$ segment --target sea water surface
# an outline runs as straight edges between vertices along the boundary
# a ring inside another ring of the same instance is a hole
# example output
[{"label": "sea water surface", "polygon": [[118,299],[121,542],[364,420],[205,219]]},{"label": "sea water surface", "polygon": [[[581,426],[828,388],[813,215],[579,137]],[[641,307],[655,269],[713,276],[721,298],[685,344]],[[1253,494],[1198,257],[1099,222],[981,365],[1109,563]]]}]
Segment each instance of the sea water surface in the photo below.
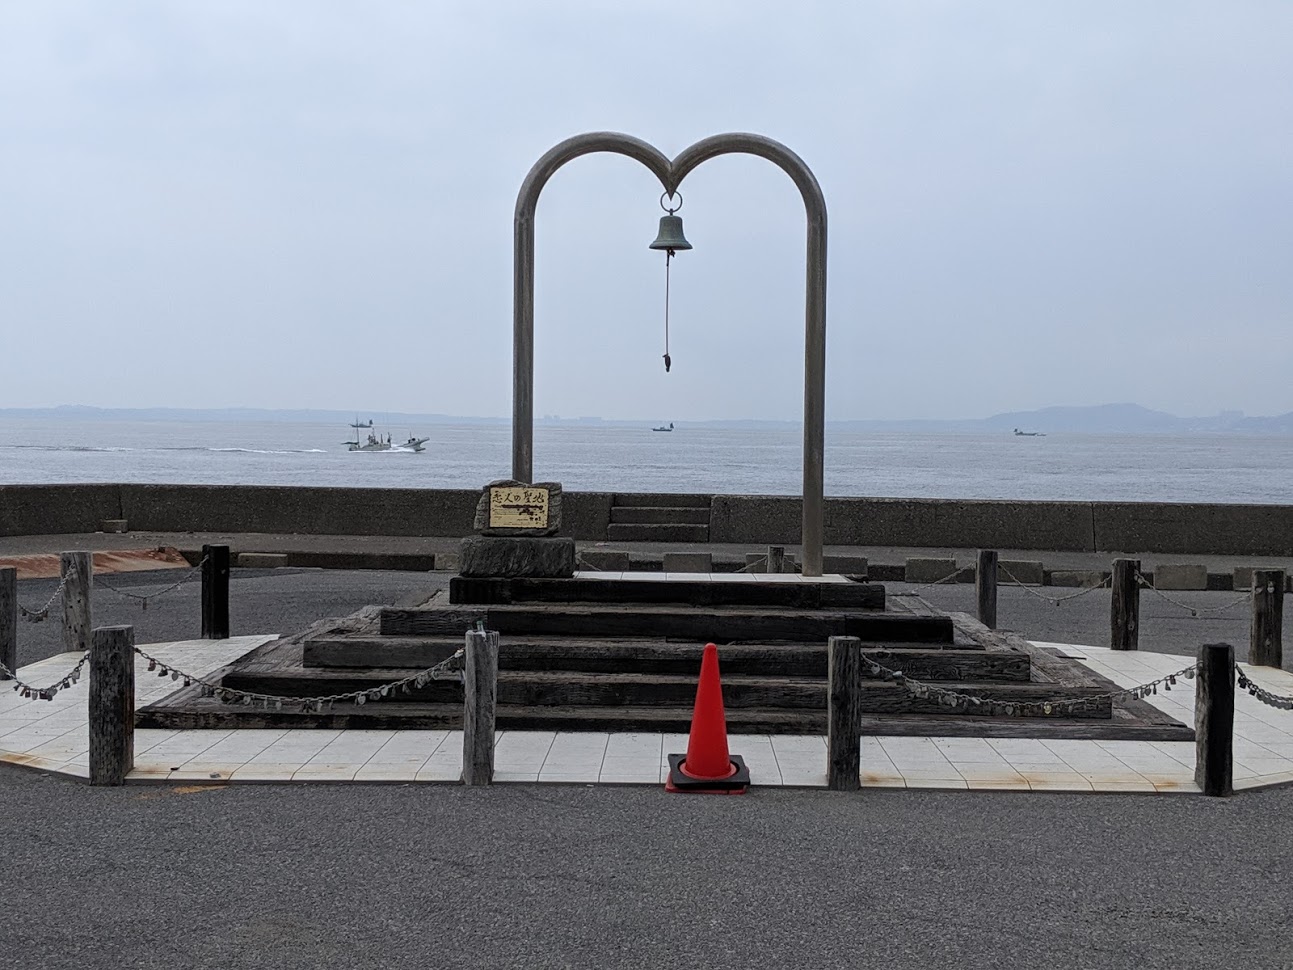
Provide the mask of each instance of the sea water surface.
[{"label": "sea water surface", "polygon": [[[847,432],[826,430],[825,481],[827,495],[1062,500],[1107,500],[1293,504],[1293,436],[1054,434],[1021,438],[1010,434],[924,434]],[[474,488],[510,474],[510,428],[505,425],[438,425],[381,428],[399,442],[413,433],[429,437],[425,452],[350,453],[344,445],[350,429],[331,425],[287,422],[142,422],[0,419],[0,483],[110,482]],[[649,428],[573,424],[535,428],[535,479],[560,481],[569,490],[708,492],[743,494],[798,494],[801,490],[801,434],[796,430],[681,428],[666,434]]]}]

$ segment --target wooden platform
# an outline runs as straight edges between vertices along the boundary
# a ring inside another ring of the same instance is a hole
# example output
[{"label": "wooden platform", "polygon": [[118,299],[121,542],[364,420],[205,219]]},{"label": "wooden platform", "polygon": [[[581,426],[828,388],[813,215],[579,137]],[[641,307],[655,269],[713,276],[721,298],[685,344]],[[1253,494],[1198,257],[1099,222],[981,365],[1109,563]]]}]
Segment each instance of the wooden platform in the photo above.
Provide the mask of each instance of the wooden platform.
[{"label": "wooden platform", "polygon": [[[624,605],[558,601],[462,606],[434,602],[419,608],[366,608],[343,620],[322,622],[298,635],[264,645],[217,674],[225,687],[292,697],[342,693],[388,683],[439,662],[459,648],[464,630],[479,620],[501,633],[498,721],[499,730],[688,731],[701,649],[706,639],[719,642],[729,731],[734,733],[823,734],[826,729],[826,637],[846,633],[863,637],[867,655],[912,677],[993,699],[1027,701],[1090,700],[1071,716],[1014,717],[955,714],[886,680],[866,683],[864,733],[894,735],[1190,740],[1194,732],[1146,704],[1096,698],[1116,687],[1081,665],[1007,633],[989,631],[965,614],[942,615],[917,596],[889,596],[885,610],[718,605],[705,607],[659,601]],[[461,725],[461,686],[451,681],[436,681],[397,698],[313,714],[226,704],[187,688],[138,712],[138,724],[150,727],[204,727],[453,728]]]}]

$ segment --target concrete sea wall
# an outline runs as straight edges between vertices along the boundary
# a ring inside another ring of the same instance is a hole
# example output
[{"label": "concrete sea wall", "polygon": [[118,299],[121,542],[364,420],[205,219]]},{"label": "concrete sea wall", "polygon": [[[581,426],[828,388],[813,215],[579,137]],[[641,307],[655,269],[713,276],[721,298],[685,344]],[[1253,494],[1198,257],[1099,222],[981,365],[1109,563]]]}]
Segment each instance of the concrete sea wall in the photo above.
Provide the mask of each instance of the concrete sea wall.
[{"label": "concrete sea wall", "polygon": [[[1219,555],[1293,555],[1293,506],[1162,503],[1051,502],[838,497],[826,501],[826,544],[838,546],[973,547],[1105,552],[1208,553]],[[79,485],[0,485],[0,535],[33,535],[95,532],[106,519],[126,519],[131,531],[351,535],[460,536],[471,533],[477,489],[381,489],[254,486],[83,484]],[[797,543],[800,539],[800,499],[788,496],[713,495],[709,531],[710,543]],[[604,540],[616,497],[612,493],[564,492],[563,533],[584,540]],[[660,504],[677,504],[662,496]]]}]

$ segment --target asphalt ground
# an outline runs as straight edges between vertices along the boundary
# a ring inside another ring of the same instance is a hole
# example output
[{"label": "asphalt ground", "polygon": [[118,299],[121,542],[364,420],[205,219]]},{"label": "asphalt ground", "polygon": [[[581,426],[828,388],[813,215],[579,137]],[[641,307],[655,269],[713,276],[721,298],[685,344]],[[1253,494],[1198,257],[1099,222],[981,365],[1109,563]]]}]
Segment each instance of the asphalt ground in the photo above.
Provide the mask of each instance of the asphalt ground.
[{"label": "asphalt ground", "polygon": [[[343,617],[368,604],[394,604],[397,600],[447,587],[449,574],[395,571],[294,569],[233,569],[230,580],[230,633],[234,636],[261,634],[290,635],[325,617]],[[144,610],[137,601],[106,588],[104,584],[142,596],[165,588],[189,573],[172,569],[97,576],[92,595],[93,625],[133,624],[137,644],[166,642],[199,638],[201,631],[201,583],[199,574],[193,573],[189,582],[151,601]],[[19,664],[29,664],[63,651],[60,605],[56,600],[47,619],[37,624],[18,620]],[[41,608],[58,587],[57,579],[31,579],[18,581],[18,602],[32,610]]]},{"label": "asphalt ground", "polygon": [[[1254,792],[1223,800],[1196,797],[873,790],[861,793],[756,790],[740,798],[671,797],[654,788],[571,786],[276,786],[92,788],[74,781],[0,767],[0,812],[7,835],[0,857],[0,968],[563,967],[667,967],[1086,968],[1293,967],[1292,789]],[[235,571],[231,583],[232,633],[293,632],[320,618],[428,592],[448,574],[281,570]],[[1108,592],[1098,591],[1055,608],[1018,589],[1001,589],[1001,624],[1035,638],[1100,644],[1107,635]],[[134,622],[141,642],[183,639],[198,634],[199,583],[194,582],[155,601],[147,611],[102,589],[95,592],[96,623]],[[1246,645],[1247,615],[1243,607],[1209,620],[1151,605],[1142,598],[1143,647],[1186,654],[1208,639]],[[23,663],[62,650],[56,620],[19,626]],[[972,585],[920,590],[935,606],[973,611]],[[107,576],[114,585],[140,592],[173,583],[175,571]],[[20,600],[37,606],[54,590],[53,580],[21,581]],[[1221,606],[1233,593],[1193,593],[1178,597]]]},{"label": "asphalt ground", "polygon": [[1197,797],[874,790],[858,793],[757,790],[739,798],[668,795],[656,788],[564,786],[271,786],[103,789],[6,768],[0,771],[0,807],[7,835],[0,861],[5,916],[0,922],[0,968],[419,968],[885,968],[895,970],[1038,968],[1293,968],[1293,902],[1287,874],[1293,866],[1293,790],[1270,790],[1222,800]]},{"label": "asphalt ground", "polygon": [[[1141,589],[1139,600],[1139,649],[1195,657],[1201,644],[1226,642],[1235,647],[1236,660],[1247,661],[1250,641],[1251,603],[1246,593],[1229,591],[1172,591],[1166,595],[1199,611],[1195,616],[1151,590]],[[1015,631],[1026,639],[1107,647],[1110,643],[1110,590],[1097,589],[1057,604],[1038,597],[1069,597],[1081,590],[1059,587],[1032,587],[998,586],[998,629]],[[906,584],[894,583],[885,585],[892,592],[914,590],[930,604],[942,610],[976,614],[976,596],[974,584],[948,584],[919,588]],[[1284,623],[1284,668],[1293,670],[1293,616]]]},{"label": "asphalt ground", "polygon": [[[461,537],[380,536],[189,532],[169,533],[139,531],[121,534],[91,533],[23,536],[0,536],[0,556],[54,553],[70,550],[124,550],[172,547],[196,552],[204,544],[227,544],[235,552],[276,552],[342,556],[421,555],[459,551]],[[1161,563],[1203,563],[1211,574],[1229,573],[1237,566],[1280,568],[1293,572],[1293,556],[1222,555],[1209,553],[1164,554],[1129,551],[1086,552],[998,549],[1001,560],[1041,561],[1047,570],[1109,570],[1115,558],[1139,558],[1143,570],[1152,571]],[[659,560],[665,551],[710,552],[717,561],[743,560],[748,554],[765,555],[769,544],[667,543],[578,540],[579,551],[627,551],[635,558]],[[962,566],[975,564],[978,550],[964,547],[892,547],[828,545],[824,551],[827,556],[864,556],[873,564],[901,565],[909,558],[951,558]],[[788,556],[801,557],[800,546],[782,543]]]}]

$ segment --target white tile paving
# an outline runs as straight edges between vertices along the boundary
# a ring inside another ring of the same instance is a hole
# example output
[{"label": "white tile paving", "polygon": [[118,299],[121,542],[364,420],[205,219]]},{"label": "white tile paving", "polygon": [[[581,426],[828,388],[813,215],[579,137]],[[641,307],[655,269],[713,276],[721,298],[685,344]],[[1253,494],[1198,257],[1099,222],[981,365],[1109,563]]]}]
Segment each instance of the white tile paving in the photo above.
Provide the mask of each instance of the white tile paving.
[{"label": "white tile paving", "polygon": [[[461,779],[462,731],[403,731],[280,729],[167,731],[137,730],[134,781],[454,783]],[[1193,781],[1194,745],[1190,742],[1164,742],[885,736],[862,739],[863,786],[987,790],[1146,792],[1197,792]],[[506,731],[496,738],[496,781],[583,784],[660,784],[667,773],[669,754],[687,751],[687,734]],[[46,702],[25,700],[9,690],[0,692],[0,760],[84,778],[89,774],[84,682]],[[1293,713],[1270,709],[1243,693],[1237,696],[1234,752],[1236,789],[1293,783]],[[824,787],[826,743],[824,737],[731,735],[729,749],[745,758],[755,785]],[[1120,686],[1131,687],[1187,666],[1186,657],[1054,644]],[[222,641],[187,641],[146,647],[157,658],[201,676],[271,638],[245,637]],[[1149,697],[1149,702],[1187,723],[1193,718],[1193,681],[1181,679],[1173,690]],[[57,681],[79,658],[74,654],[63,654],[21,669],[22,680],[39,684]],[[1293,673],[1245,666],[1246,673],[1258,683],[1280,694],[1293,694]],[[173,681],[147,677],[140,662],[136,702],[141,704],[174,690]],[[757,581],[759,574],[689,574],[719,581]],[[786,573],[769,581],[816,581]],[[662,574],[623,574],[650,582]]]}]

